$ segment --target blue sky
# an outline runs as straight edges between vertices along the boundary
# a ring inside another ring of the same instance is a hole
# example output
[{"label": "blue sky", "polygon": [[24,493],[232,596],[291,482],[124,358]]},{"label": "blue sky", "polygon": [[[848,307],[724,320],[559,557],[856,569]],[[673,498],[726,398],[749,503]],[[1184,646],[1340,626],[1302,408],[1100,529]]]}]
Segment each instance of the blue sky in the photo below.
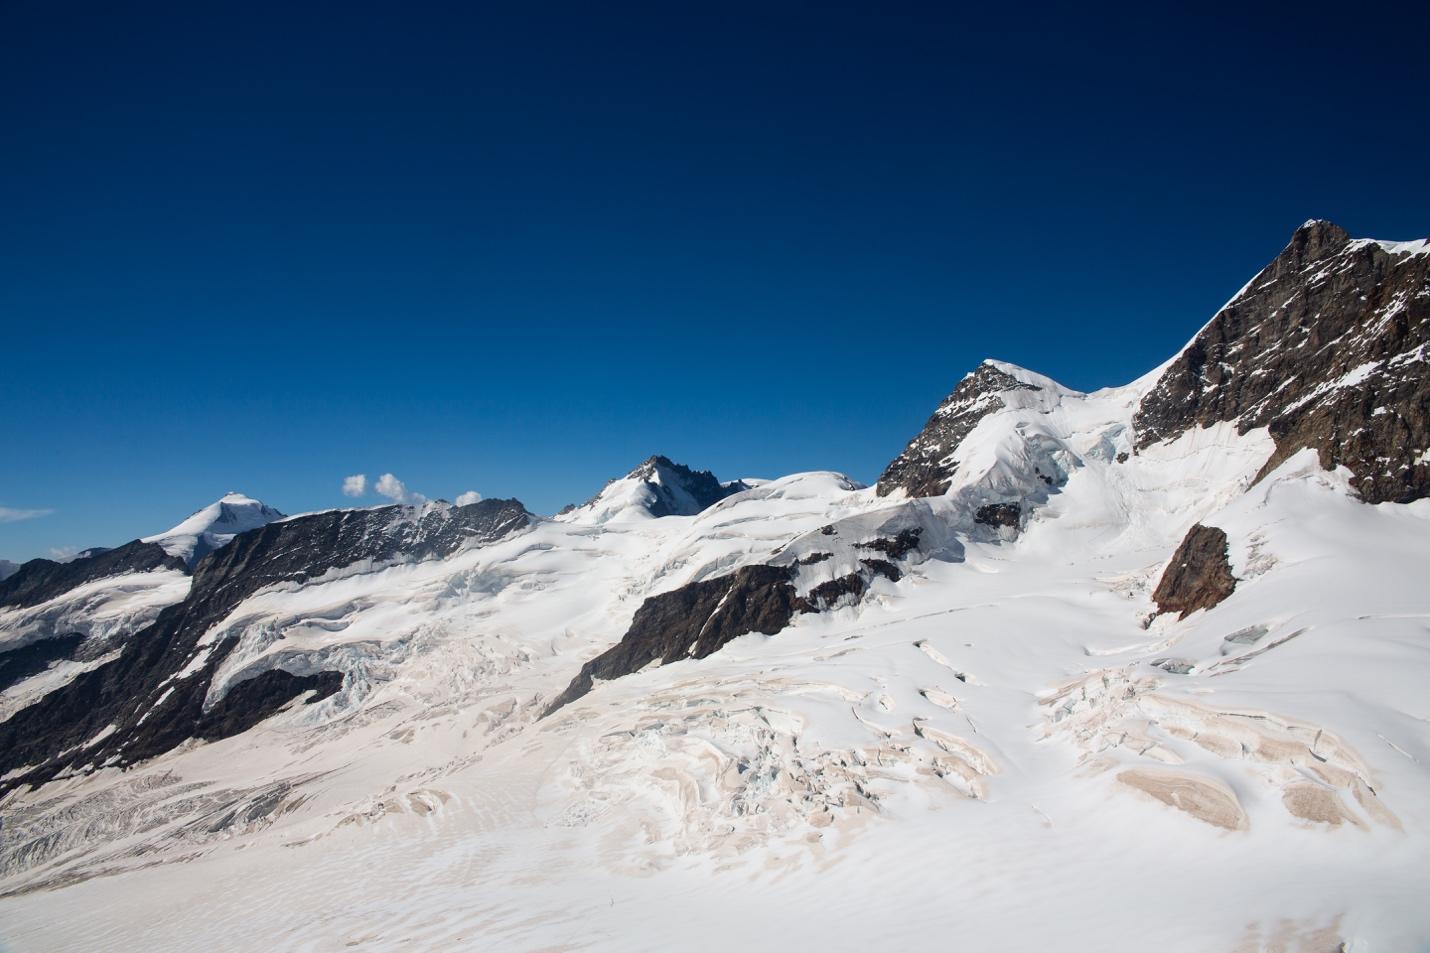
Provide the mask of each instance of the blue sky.
[{"label": "blue sky", "polygon": [[654,451],[728,477],[832,468],[869,482],[962,375],[986,355],[1016,361],[1081,389],[1126,382],[1167,357],[1310,217],[1332,218],[1356,234],[1401,240],[1430,234],[1422,15],[1409,5],[1318,14],[1303,7],[1215,18],[1187,10],[963,11],[956,5],[710,5],[187,5],[129,7],[7,3],[0,38],[0,559],[122,541],[165,528],[232,488],[291,512],[345,504],[343,476],[391,472],[426,496],[516,496],[540,513],[583,498]]}]

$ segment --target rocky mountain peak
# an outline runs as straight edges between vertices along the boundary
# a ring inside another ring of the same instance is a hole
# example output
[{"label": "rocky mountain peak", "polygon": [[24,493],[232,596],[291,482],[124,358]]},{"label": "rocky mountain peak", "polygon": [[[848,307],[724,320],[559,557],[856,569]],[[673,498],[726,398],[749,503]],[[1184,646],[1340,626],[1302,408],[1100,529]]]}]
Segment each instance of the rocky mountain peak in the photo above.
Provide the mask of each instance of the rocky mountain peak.
[{"label": "rocky mountain peak", "polygon": [[1266,426],[1277,445],[1263,475],[1300,449],[1315,448],[1324,467],[1346,466],[1358,491],[1366,502],[1410,501],[1430,494],[1430,372],[1430,244],[1351,239],[1344,230],[1329,222],[1311,220],[1296,231],[1287,247],[1199,332],[1144,397],[1134,418],[1137,449],[1178,436],[1191,427],[1234,421],[1241,433]]},{"label": "rocky mountain peak", "polygon": [[1283,254],[1293,266],[1300,267],[1337,252],[1345,245],[1351,241],[1350,235],[1340,226],[1325,220],[1312,219],[1307,221],[1294,232],[1291,240]]},{"label": "rocky mountain peak", "polygon": [[695,472],[686,467],[671,460],[666,456],[658,454],[653,454],[627,474],[627,478],[638,478],[645,479],[658,478],[661,471],[690,474]]},{"label": "rocky mountain peak", "polygon": [[938,496],[947,491],[958,466],[951,457],[962,442],[983,418],[1008,406],[1003,395],[1021,391],[1041,391],[1044,385],[1037,376],[1005,362],[986,360],[964,378],[940,404],[923,428],[885,469],[877,484],[877,494],[884,497],[901,488],[910,497]]},{"label": "rocky mountain peak", "polygon": [[720,482],[710,470],[695,470],[659,454],[649,457],[623,477],[613,480],[598,494],[581,507],[573,511],[600,523],[629,518],[656,518],[673,515],[688,516],[697,514],[725,498],[750,487],[740,481]]}]

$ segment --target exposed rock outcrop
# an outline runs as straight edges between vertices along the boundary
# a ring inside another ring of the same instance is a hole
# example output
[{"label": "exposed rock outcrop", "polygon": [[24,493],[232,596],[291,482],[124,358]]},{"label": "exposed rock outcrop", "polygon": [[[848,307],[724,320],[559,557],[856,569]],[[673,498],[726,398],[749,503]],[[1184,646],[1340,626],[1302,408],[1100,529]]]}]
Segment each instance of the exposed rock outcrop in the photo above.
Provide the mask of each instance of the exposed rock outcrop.
[{"label": "exposed rock outcrop", "polygon": [[1296,231],[1289,245],[1202,329],[1143,399],[1135,417],[1137,449],[1174,437],[1193,427],[1234,420],[1240,432],[1267,426],[1277,447],[1262,471],[1263,476],[1301,448],[1315,448],[1324,467],[1347,466],[1360,497],[1367,502],[1407,502],[1430,495],[1430,254],[1428,242],[1393,243],[1351,239],[1344,230],[1326,221],[1310,221]]},{"label": "exposed rock outcrop", "polygon": [[1225,532],[1218,528],[1198,524],[1193,526],[1175,552],[1152,597],[1159,613],[1178,612],[1180,619],[1199,609],[1212,608],[1231,595],[1237,585],[1228,560],[1228,540]]},{"label": "exposed rock outcrop", "polygon": [[812,587],[804,598],[805,610],[815,612],[823,611],[845,601],[858,601],[868,590],[874,578],[881,577],[897,583],[902,577],[902,570],[894,563],[886,559],[861,558],[857,570],[820,583]]},{"label": "exposed rock outcrop", "polygon": [[[919,547],[922,530],[914,526],[892,534],[852,544],[855,550],[881,554],[858,558],[853,570],[818,583],[802,596],[796,584],[800,568],[828,563],[832,554],[821,551],[800,555],[786,550],[779,565],[763,564],[745,566],[725,576],[693,582],[672,591],[647,598],[637,610],[630,626],[618,644],[585,664],[566,690],[546,708],[548,715],[590,692],[597,680],[607,680],[631,674],[653,664],[665,664],[686,658],[705,658],[736,637],[755,632],[772,635],[784,629],[797,614],[822,612],[847,600],[861,598],[877,576],[896,582],[903,576],[895,561],[905,559]],[[835,527],[823,527],[818,536],[837,536]]]},{"label": "exposed rock outcrop", "polygon": [[72,633],[26,643],[0,651],[0,692],[35,674],[43,671],[53,662],[71,657],[85,639],[84,634]]},{"label": "exposed rock outcrop", "polygon": [[922,536],[921,528],[911,527],[901,530],[891,537],[881,537],[855,544],[858,548],[877,551],[892,559],[901,559],[917,548]]},{"label": "exposed rock outcrop", "polygon": [[754,631],[772,635],[784,628],[796,613],[807,611],[807,603],[795,593],[792,568],[753,564],[719,578],[690,583],[675,590],[648,598],[638,609],[627,632],[615,646],[585,664],[569,687],[547,708],[547,715],[590,692],[596,679],[608,680],[635,672],[653,663],[663,664],[683,658],[705,658],[734,638]]},{"label": "exposed rock outcrop", "polygon": [[1018,528],[1022,509],[1018,502],[989,503],[980,507],[975,514],[974,521],[979,524],[996,527]]},{"label": "exposed rock outcrop", "polygon": [[192,737],[208,740],[217,740],[241,733],[258,724],[301,695],[311,692],[303,703],[312,704],[331,696],[342,687],[344,675],[340,672],[328,670],[305,676],[295,675],[280,669],[270,669],[237,685],[208,710],[202,711],[190,728]]}]

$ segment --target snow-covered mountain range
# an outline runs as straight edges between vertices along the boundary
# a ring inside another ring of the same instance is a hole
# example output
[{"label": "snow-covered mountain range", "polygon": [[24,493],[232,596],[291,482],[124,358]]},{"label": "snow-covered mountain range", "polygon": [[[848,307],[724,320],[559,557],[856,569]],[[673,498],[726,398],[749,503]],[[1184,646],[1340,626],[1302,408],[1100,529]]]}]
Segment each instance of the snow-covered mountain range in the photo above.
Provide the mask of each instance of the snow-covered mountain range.
[{"label": "snow-covered mountain range", "polygon": [[1016,365],[988,360],[963,378],[871,488],[829,471],[726,482],[655,455],[584,504],[547,519],[508,499],[332,511],[292,516],[232,493],[166,532],[65,563],[33,560],[0,583],[0,940],[14,949],[543,949],[1408,950],[1430,943],[1430,510],[1430,242],[1371,242],[1313,220],[1166,363],[1130,384],[1082,394]]}]

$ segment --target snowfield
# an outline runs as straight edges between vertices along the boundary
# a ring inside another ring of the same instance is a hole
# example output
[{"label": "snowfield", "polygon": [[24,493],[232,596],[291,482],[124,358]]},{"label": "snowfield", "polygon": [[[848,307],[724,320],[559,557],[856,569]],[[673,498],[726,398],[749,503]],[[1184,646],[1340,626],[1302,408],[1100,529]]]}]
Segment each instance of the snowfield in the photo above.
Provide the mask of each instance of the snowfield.
[{"label": "snowfield", "polygon": [[[835,473],[799,474],[753,485],[692,516],[647,517],[642,487],[618,480],[586,508],[447,559],[352,569],[260,590],[207,632],[197,654],[235,639],[205,705],[264,670],[345,672],[343,690],[313,706],[295,703],[243,735],[182,748],[125,771],[107,767],[12,796],[4,806],[0,928],[6,950],[790,950],[1400,951],[1423,948],[1430,931],[1430,501],[1367,506],[1305,450],[1252,484],[1274,447],[1266,432],[1218,424],[1128,456],[1133,412],[1156,373],[1128,386],[1083,395],[1001,362],[997,369],[1041,389],[1012,391],[951,453],[959,467],[947,494],[921,502],[880,496]],[[937,542],[893,579],[771,635],[745,634],[708,657],[647,666],[542,717],[584,662],[617,643],[644,598],[758,563],[798,564],[800,592],[854,565],[846,550],[812,563],[822,528],[917,525]],[[1237,588],[1224,603],[1182,618],[1153,614],[1150,592],[1193,523],[1224,529]],[[1034,501],[1016,528],[977,523],[978,507],[1011,496]],[[156,606],[183,577],[152,586]]]}]

